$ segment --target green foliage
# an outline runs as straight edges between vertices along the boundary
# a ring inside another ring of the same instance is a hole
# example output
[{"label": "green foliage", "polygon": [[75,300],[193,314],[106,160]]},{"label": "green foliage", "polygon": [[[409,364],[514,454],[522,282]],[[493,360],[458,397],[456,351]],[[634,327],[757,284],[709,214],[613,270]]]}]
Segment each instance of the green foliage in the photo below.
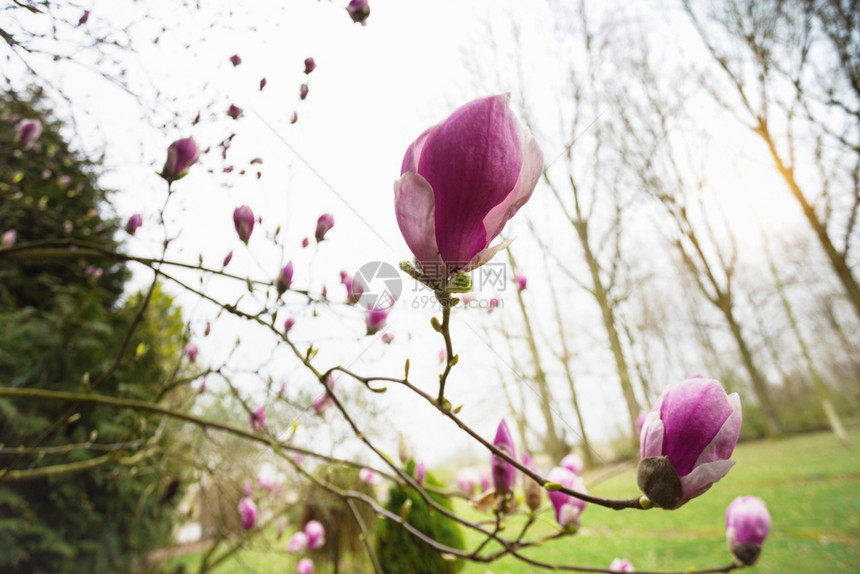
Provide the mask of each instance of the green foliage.
[{"label": "green foliage", "polygon": [[[463,565],[461,560],[446,560],[434,549],[413,536],[396,523],[384,519],[379,522],[378,532],[377,555],[384,572],[391,574],[453,574],[461,569]],[[430,509],[421,496],[415,490],[395,485],[389,490],[389,500],[385,508],[396,514],[408,511],[407,522],[423,533],[441,543],[454,548],[464,549],[463,538],[457,523],[436,511]],[[432,499],[448,510],[452,510],[451,502],[446,498],[436,494],[428,494]],[[429,472],[425,480],[425,484],[432,487],[443,487]]]},{"label": "green foliage", "polygon": [[[55,473],[44,477],[0,480],[0,572],[129,572],[143,553],[164,542],[171,528],[172,504],[159,502],[164,484],[181,473],[168,465],[165,451],[171,446],[174,425],[161,423],[156,417],[100,406],[74,406],[52,402],[0,400],[0,443],[7,449],[0,453],[0,467],[23,471],[52,467]],[[104,260],[35,259],[24,262],[0,262],[0,382],[1,386],[80,392],[98,383],[98,393],[153,401],[176,368],[184,330],[181,315],[171,299],[156,287],[144,313],[140,314],[144,296],[138,295],[119,303],[128,270]],[[7,94],[0,101],[0,229],[17,229],[19,244],[71,238],[114,251],[116,223],[99,215],[107,196],[96,184],[93,166],[70,151],[60,135],[61,126],[29,103]],[[41,117],[45,129],[38,145],[28,150],[15,150],[12,112],[23,118]],[[105,461],[93,469],[71,473],[56,473],[58,466],[94,460]],[[84,272],[89,265],[103,267],[104,275],[95,279]],[[37,445],[44,450],[19,454],[13,448]],[[112,451],[88,445],[129,445]],[[124,348],[123,341],[135,323],[137,327]],[[70,177],[69,185],[59,182],[60,174]]]}]

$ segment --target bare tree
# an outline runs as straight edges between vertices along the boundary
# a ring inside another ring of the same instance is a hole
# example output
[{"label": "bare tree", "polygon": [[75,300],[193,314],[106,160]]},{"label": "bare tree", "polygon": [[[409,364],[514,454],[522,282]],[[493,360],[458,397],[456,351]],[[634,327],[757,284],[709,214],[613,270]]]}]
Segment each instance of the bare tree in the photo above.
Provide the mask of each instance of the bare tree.
[{"label": "bare tree", "polygon": [[855,231],[860,207],[860,64],[860,40],[856,32],[860,23],[860,8],[855,0],[728,0],[714,4],[684,0],[685,9],[726,82],[713,82],[710,70],[703,72],[702,82],[721,105],[730,110],[765,144],[775,166],[814,232],[856,313],[860,316],[860,286],[850,261],[851,248],[857,241]]},{"label": "bare tree", "polygon": [[629,144],[623,156],[632,172],[637,174],[641,186],[661,207],[671,230],[667,234],[682,263],[708,301],[719,310],[736,344],[754,392],[761,407],[767,435],[778,436],[782,431],[767,383],[754,357],[738,315],[734,289],[738,253],[733,233],[723,218],[719,238],[708,214],[716,212],[715,205],[706,205],[703,193],[707,186],[689,140],[697,132],[691,123],[685,124],[684,95],[682,90],[673,99],[657,91],[666,78],[657,78],[651,63],[644,58],[630,64],[639,76],[642,95],[636,102],[628,98],[616,102],[615,111],[624,120],[622,136]]}]

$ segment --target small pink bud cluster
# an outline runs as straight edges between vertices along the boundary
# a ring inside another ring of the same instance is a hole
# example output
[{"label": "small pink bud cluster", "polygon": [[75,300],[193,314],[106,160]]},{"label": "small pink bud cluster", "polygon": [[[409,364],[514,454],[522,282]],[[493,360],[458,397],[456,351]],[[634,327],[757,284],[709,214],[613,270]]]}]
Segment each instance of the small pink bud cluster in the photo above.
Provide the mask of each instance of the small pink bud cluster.
[{"label": "small pink bud cluster", "polygon": [[[307,551],[320,549],[325,544],[325,530],[323,526],[319,521],[313,520],[307,522],[303,530],[298,531],[291,536],[287,544],[287,552],[294,554],[301,554]],[[298,562],[296,573],[299,574],[311,574],[314,568],[314,564],[311,558],[305,557]]]},{"label": "small pink bud cluster", "polygon": [[458,487],[466,494],[470,496],[474,495],[478,490],[485,491],[489,488],[489,475],[474,468],[463,468],[458,472],[457,479]]},{"label": "small pink bud cluster", "polygon": [[613,572],[625,573],[626,572],[635,572],[633,565],[628,559],[615,558],[609,566],[609,570]]}]

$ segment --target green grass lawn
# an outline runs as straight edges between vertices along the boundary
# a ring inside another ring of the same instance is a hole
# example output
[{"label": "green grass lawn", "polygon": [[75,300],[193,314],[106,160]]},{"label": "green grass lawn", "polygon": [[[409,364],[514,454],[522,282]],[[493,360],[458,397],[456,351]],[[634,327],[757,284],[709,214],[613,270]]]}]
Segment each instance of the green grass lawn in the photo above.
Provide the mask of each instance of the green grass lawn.
[{"label": "green grass lawn", "polygon": [[[739,495],[756,495],[766,502],[773,520],[773,526],[759,562],[750,572],[803,574],[860,573],[860,429],[850,432],[851,447],[841,447],[828,432],[739,445],[735,452],[737,463],[727,477],[702,496],[676,511],[614,511],[590,505],[582,516],[582,528],[576,535],[524,550],[523,554],[543,561],[606,568],[613,557],[627,557],[640,570],[684,570],[690,566],[702,569],[727,565],[732,561],[725,544],[724,511],[729,502]],[[228,561],[218,572],[293,572],[296,560],[290,556],[246,552],[241,555],[242,562]],[[632,466],[592,487],[591,493],[599,496],[625,498],[638,495]],[[489,564],[467,564],[462,572],[466,574],[535,572],[535,568],[508,557]],[[529,535],[542,536],[555,532],[551,509],[547,509]],[[460,514],[473,520],[489,519],[461,503],[457,507]],[[464,532],[468,549],[481,543],[482,537],[470,530]],[[508,532],[517,532],[525,519],[515,518],[508,526]],[[605,469],[586,476],[586,483],[603,473]],[[351,565],[340,572],[354,572],[361,569]],[[320,564],[316,574],[328,571]],[[187,559],[182,563],[197,564]]]}]

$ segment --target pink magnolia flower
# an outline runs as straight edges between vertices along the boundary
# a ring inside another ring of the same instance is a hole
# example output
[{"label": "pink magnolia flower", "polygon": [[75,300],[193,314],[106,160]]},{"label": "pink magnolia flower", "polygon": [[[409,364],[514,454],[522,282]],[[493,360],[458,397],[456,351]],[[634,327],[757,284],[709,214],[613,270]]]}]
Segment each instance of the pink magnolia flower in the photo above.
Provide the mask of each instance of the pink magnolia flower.
[{"label": "pink magnolia flower", "polygon": [[255,224],[255,217],[250,207],[243,205],[243,206],[236,208],[233,213],[233,220],[236,231],[241,241],[247,245]]},{"label": "pink magnolia flower", "polygon": [[362,26],[366,26],[366,21],[370,14],[370,9],[368,0],[351,0],[347,7],[348,14],[354,23],[360,23]]},{"label": "pink magnolia flower", "polygon": [[43,130],[41,121],[37,119],[23,119],[15,127],[15,142],[23,149],[30,149],[35,143],[41,135]]},{"label": "pink magnolia flower", "polygon": [[284,327],[284,332],[288,334],[295,324],[296,320],[294,318],[290,317],[285,320]]},{"label": "pink magnolia flower", "polygon": [[394,335],[390,333],[387,332],[383,334],[381,339],[384,344],[391,344],[394,339]]},{"label": "pink magnolia flower", "polygon": [[374,485],[378,483],[380,479],[379,474],[372,469],[368,468],[362,468],[359,472],[359,479],[363,481],[369,485]]},{"label": "pink magnolia flower", "polygon": [[230,57],[230,61],[231,63],[234,67],[239,65],[243,62],[242,61],[241,57],[237,54],[235,54]]},{"label": "pink magnolia flower", "polygon": [[729,459],[738,440],[742,421],[741,403],[737,393],[728,396],[719,381],[696,375],[667,389],[646,417],[640,435],[640,460],[638,482],[645,495],[660,507],[668,509],[678,508],[691,499],[702,494],[728,473],[735,461]]},{"label": "pink magnolia flower", "polygon": [[390,310],[377,308],[368,308],[365,316],[366,326],[366,335],[374,335],[380,330],[385,327],[388,314]]},{"label": "pink magnolia flower", "polygon": [[307,83],[302,83],[300,86],[300,98],[301,100],[305,100],[307,96],[309,91],[309,87]]},{"label": "pink magnolia flower", "polygon": [[303,237],[301,244],[303,248],[304,248],[308,247],[309,243],[309,240],[306,236],[304,239]]},{"label": "pink magnolia flower", "polygon": [[249,530],[253,528],[256,522],[258,514],[258,509],[256,505],[250,497],[246,496],[240,502],[238,508],[240,513],[242,525],[245,530]]},{"label": "pink magnolia flower", "polygon": [[298,118],[297,112],[293,111],[290,121],[291,124],[295,124],[297,122]]},{"label": "pink magnolia flower", "polygon": [[307,557],[300,560],[297,565],[296,574],[313,574],[314,568],[314,563],[311,558],[307,558]]},{"label": "pink magnolia flower", "polygon": [[263,406],[258,406],[253,409],[249,416],[251,426],[253,431],[259,432],[263,431],[265,427],[265,417],[266,419],[265,411]]},{"label": "pink magnolia flower", "polygon": [[90,11],[89,10],[85,10],[79,19],[78,25],[83,25],[87,23],[89,19],[90,15]]},{"label": "pink magnolia flower", "polygon": [[207,322],[204,329],[204,336],[208,336],[210,334],[211,330],[211,323],[207,321]]},{"label": "pink magnolia flower", "polygon": [[517,274],[514,279],[518,291],[522,291],[526,289],[527,283],[527,278],[521,274]]},{"label": "pink magnolia flower", "polygon": [[259,165],[263,164],[263,162],[262,158],[258,157],[254,157],[256,158],[251,159],[249,163],[252,165]]},{"label": "pink magnolia flower", "polygon": [[222,267],[226,267],[231,261],[233,256],[233,251],[231,250],[225,257],[222,264]]},{"label": "pink magnolia flower", "polygon": [[187,174],[191,166],[196,163],[199,157],[197,146],[193,138],[189,137],[178,140],[170,144],[167,151],[167,158],[161,172],[160,176],[170,183],[183,177]]},{"label": "pink magnolia flower", "polygon": [[520,124],[509,107],[509,95],[499,95],[472,101],[456,110],[449,118],[425,131],[409,147],[402,162],[401,177],[394,184],[396,217],[401,231],[423,272],[430,277],[443,278],[473,269],[488,261],[506,242],[490,248],[489,243],[499,235],[505,224],[530,197],[542,171],[543,161],[539,147],[527,129]]},{"label": "pink magnolia flower", "polygon": [[[565,527],[578,524],[579,516],[585,508],[586,502],[575,497],[559,491],[548,492],[548,496],[554,508],[556,520],[560,526]],[[561,467],[554,467],[545,478],[549,481],[560,484],[566,488],[586,494],[587,492],[582,479],[568,469]]]},{"label": "pink magnolia flower", "polygon": [[283,267],[278,276],[276,282],[276,289],[279,295],[280,296],[290,288],[293,275],[293,265],[291,261],[284,267]]},{"label": "pink magnolia flower", "polygon": [[462,468],[457,475],[457,479],[458,487],[467,495],[472,496],[475,492],[477,487],[481,486],[481,482],[482,478],[478,470],[471,468]]},{"label": "pink magnolia flower", "polygon": [[316,64],[313,57],[309,57],[304,60],[304,67],[305,65],[304,72],[306,74],[310,74],[316,68]]},{"label": "pink magnolia flower", "polygon": [[560,466],[566,468],[572,472],[577,475],[581,474],[584,469],[584,464],[582,460],[578,455],[572,453],[565,456],[561,461]]},{"label": "pink magnolia flower", "polygon": [[499,298],[495,297],[494,297],[489,300],[487,308],[489,312],[493,312],[492,311],[500,306],[500,302]]},{"label": "pink magnolia flower", "polygon": [[231,117],[231,118],[235,120],[243,115],[243,109],[239,107],[232,103],[227,110],[227,115]]},{"label": "pink magnolia flower", "polygon": [[323,241],[328,231],[332,229],[334,223],[333,214],[323,214],[318,219],[315,234],[315,238],[317,242]]},{"label": "pink magnolia flower", "polygon": [[259,85],[259,90],[262,91],[265,87],[267,83],[267,81],[265,77],[263,78],[261,78]]},{"label": "pink magnolia flower", "polygon": [[5,247],[11,247],[16,243],[17,239],[17,233],[15,229],[10,229],[5,231],[0,238],[0,246]]},{"label": "pink magnolia flower", "polygon": [[195,363],[197,357],[199,353],[199,350],[196,344],[189,342],[186,346],[184,350],[185,354],[191,363]]},{"label": "pink magnolia flower", "polygon": [[134,235],[136,231],[142,224],[142,218],[140,214],[134,214],[126,221],[125,229],[129,234]]},{"label": "pink magnolia flower", "polygon": [[625,559],[615,558],[609,566],[609,570],[615,572],[635,572],[634,568],[632,564],[629,560]]},{"label": "pink magnolia flower", "polygon": [[298,531],[291,536],[287,544],[287,552],[295,554],[299,554],[305,551],[308,545],[308,536],[302,531]]},{"label": "pink magnolia flower", "polygon": [[[494,487],[497,493],[501,494],[505,494],[511,490],[514,484],[516,477],[516,468],[499,456],[492,454],[491,459],[492,474]],[[512,458],[516,457],[515,447],[514,442],[505,420],[503,418],[498,426],[493,445]]]},{"label": "pink magnolia flower", "polygon": [[730,550],[744,565],[751,565],[756,562],[760,554],[762,545],[771,528],[771,518],[763,501],[755,496],[742,496],[733,500],[728,506],[725,514],[727,543]]},{"label": "pink magnolia flower", "polygon": [[311,520],[305,525],[304,532],[307,536],[308,546],[309,550],[315,550],[321,548],[325,542],[325,531],[323,526],[319,521]]},{"label": "pink magnolia flower", "polygon": [[416,465],[414,471],[414,476],[415,480],[419,485],[423,484],[426,477],[427,471],[425,464],[422,459]]}]

